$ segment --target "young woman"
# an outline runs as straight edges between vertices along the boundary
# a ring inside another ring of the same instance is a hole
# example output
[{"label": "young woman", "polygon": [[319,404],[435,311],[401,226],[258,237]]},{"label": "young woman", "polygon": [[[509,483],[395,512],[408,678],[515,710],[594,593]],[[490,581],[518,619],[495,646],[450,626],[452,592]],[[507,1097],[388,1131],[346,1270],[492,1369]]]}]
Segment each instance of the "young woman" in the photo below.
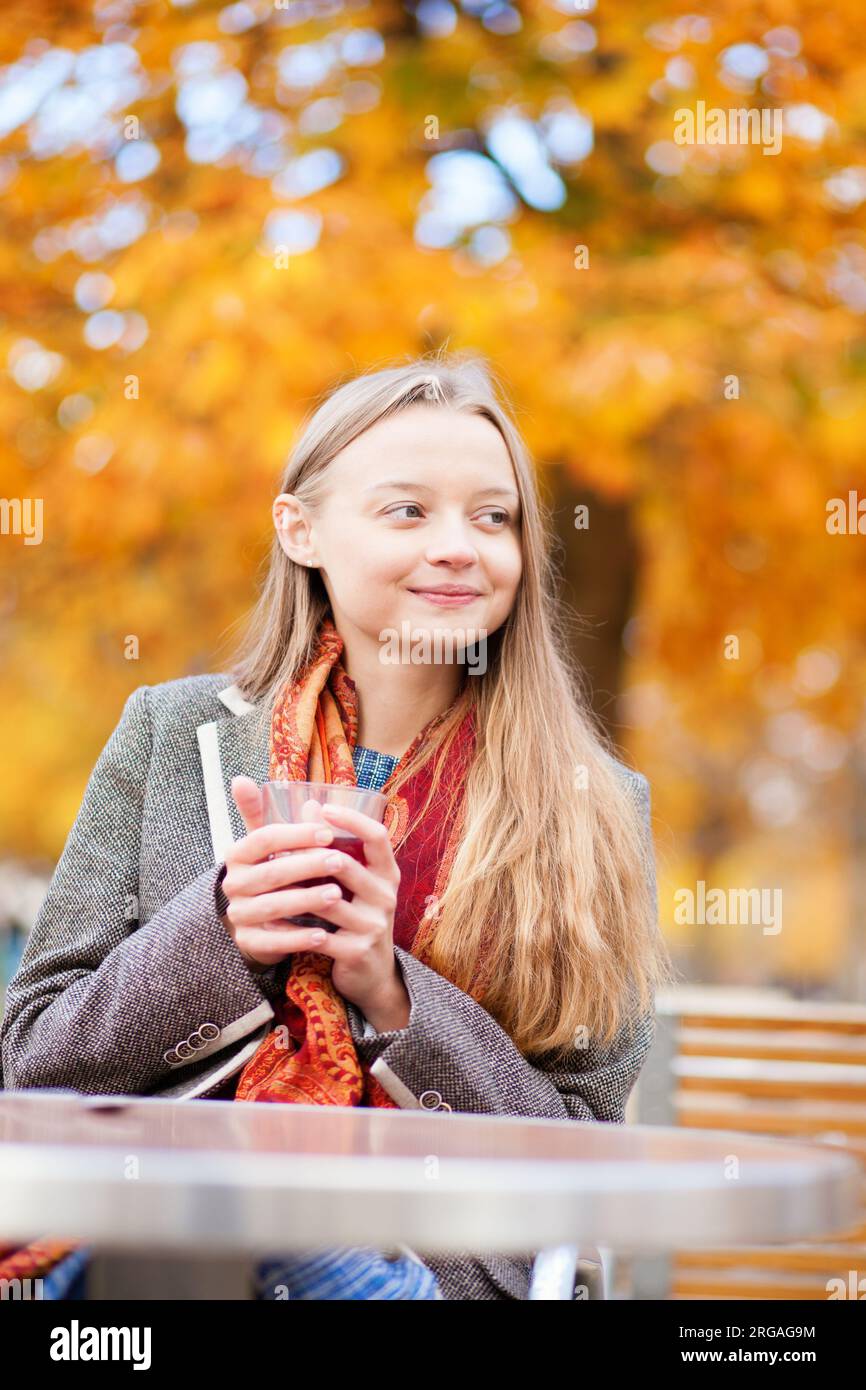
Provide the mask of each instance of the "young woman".
[{"label": "young woman", "polygon": [[[619,1122],[652,1039],[654,989],[670,980],[670,961],[658,929],[647,781],[615,761],[590,716],[557,622],[549,533],[526,448],[483,360],[445,353],[355,377],[333,392],[311,415],[286,466],[273,507],[275,534],[266,581],[231,674],[192,676],[133,691],[90,779],[81,808],[9,992],[1,1039],[6,1087],[67,1086],[83,1092],[432,1108],[464,1112]],[[428,1278],[409,1293],[348,1293],[350,1297],[526,1298],[530,1262],[499,1255],[411,1258],[376,1274]],[[302,825],[264,825],[261,786],[268,779],[373,785],[389,798],[384,825],[349,809],[329,809]],[[355,1290],[377,1255],[334,1251],[331,1265],[298,1275],[309,1297],[354,1260]],[[356,833],[364,843],[366,866],[336,851],[324,826]],[[297,885],[314,876],[334,876],[352,899]],[[294,926],[286,920],[310,908],[335,930]]]}]

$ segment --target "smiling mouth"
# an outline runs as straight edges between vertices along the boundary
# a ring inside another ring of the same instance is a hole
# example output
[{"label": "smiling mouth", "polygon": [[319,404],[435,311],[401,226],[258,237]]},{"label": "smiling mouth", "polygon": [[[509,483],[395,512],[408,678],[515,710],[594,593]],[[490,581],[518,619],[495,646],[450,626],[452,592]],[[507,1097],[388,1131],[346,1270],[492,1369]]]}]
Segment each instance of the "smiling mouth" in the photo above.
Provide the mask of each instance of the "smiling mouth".
[{"label": "smiling mouth", "polygon": [[412,588],[408,591],[418,594],[433,595],[440,597],[481,597],[480,591],[471,588],[451,587],[447,588]]},{"label": "smiling mouth", "polygon": [[441,594],[449,598],[481,598],[481,589],[468,588],[462,584],[432,584],[426,589],[423,584],[416,588],[410,588],[410,594]]},{"label": "smiling mouth", "polygon": [[413,589],[410,592],[440,606],[461,606],[480,599],[481,594],[476,591],[466,591],[417,590]]}]

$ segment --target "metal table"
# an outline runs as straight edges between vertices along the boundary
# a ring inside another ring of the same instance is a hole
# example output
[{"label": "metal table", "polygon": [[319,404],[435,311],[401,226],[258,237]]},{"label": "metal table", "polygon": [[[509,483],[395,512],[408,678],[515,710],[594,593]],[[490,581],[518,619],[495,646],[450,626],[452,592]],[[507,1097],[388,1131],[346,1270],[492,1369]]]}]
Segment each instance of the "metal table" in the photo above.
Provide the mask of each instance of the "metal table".
[{"label": "metal table", "polygon": [[[67,1091],[0,1092],[0,1240],[25,1242],[43,1236],[77,1239],[98,1250],[109,1296],[119,1297],[127,1279],[143,1297],[147,1264],[160,1261],[159,1296],[238,1296],[253,1258],[278,1251],[339,1245],[410,1246],[423,1254],[449,1250],[517,1252],[598,1243],[625,1253],[691,1247],[790,1242],[847,1229],[857,1221],[861,1178],[858,1162],[842,1151],[726,1132],[443,1113],[131,1097],[90,1097]],[[164,1271],[167,1256],[175,1272],[169,1294]]]}]

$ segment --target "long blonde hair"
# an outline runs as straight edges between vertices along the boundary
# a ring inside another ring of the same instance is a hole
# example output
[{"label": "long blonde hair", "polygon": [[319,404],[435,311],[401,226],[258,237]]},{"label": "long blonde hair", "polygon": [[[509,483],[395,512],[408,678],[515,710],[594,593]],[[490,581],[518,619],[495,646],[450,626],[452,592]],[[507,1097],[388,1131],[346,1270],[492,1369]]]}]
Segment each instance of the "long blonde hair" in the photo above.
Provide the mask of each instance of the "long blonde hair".
[{"label": "long blonde hair", "polygon": [[[440,351],[353,377],[323,397],[307,417],[281,476],[278,492],[295,494],[313,514],[327,491],[329,465],[337,454],[376,422],[416,403],[473,412],[490,420],[501,433],[510,455],[521,503],[522,574],[512,610],[503,626],[488,638],[484,675],[463,676],[459,695],[435,735],[388,788],[395,790],[433,755],[433,794],[451,740],[468,707],[474,707],[477,739],[474,758],[465,776],[463,833],[446,888],[437,903],[431,965],[460,988],[468,989],[482,940],[488,954],[482,1003],[523,1053],[563,1054],[580,1036],[608,1044],[620,1026],[651,1006],[656,988],[671,982],[670,960],[656,921],[651,848],[606,736],[596,727],[558,615],[550,518],[538,495],[534,467],[489,366],[478,354]],[[315,651],[318,626],[331,607],[320,576],[289,559],[274,535],[262,590],[230,667],[244,698],[260,704],[262,733],[268,727],[274,700],[285,683],[296,679]]]}]

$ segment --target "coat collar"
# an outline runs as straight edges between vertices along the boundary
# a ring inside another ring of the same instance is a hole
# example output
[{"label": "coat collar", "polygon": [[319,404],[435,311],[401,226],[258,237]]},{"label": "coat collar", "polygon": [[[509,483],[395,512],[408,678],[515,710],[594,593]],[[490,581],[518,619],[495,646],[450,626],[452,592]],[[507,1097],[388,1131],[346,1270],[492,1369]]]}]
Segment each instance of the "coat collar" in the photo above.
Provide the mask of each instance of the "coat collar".
[{"label": "coat collar", "polygon": [[217,696],[235,716],[240,716],[252,711],[256,706],[245,699],[237,685],[233,684],[218,692]]},{"label": "coat collar", "polygon": [[229,712],[226,716],[200,724],[196,730],[202,766],[211,839],[215,862],[222,862],[230,845],[247,833],[231,793],[231,779],[239,774],[252,777],[260,787],[269,777],[269,744],[267,732],[262,736],[259,729],[260,705],[251,703],[244,699],[237,685],[231,685],[216,693]]}]

